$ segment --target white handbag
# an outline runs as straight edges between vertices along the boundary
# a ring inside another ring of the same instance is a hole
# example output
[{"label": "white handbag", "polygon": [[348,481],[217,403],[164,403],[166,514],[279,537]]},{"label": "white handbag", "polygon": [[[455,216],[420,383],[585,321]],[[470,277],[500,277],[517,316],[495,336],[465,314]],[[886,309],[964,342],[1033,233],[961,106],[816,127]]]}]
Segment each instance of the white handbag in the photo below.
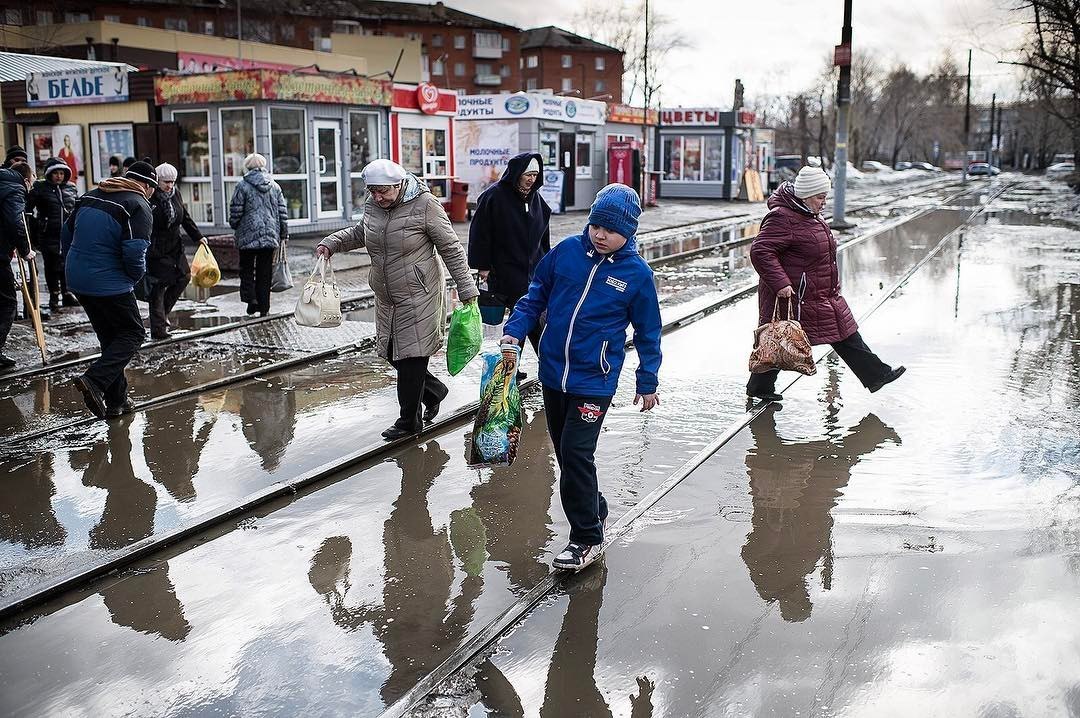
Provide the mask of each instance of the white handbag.
[{"label": "white handbag", "polygon": [[297,324],[304,326],[325,328],[339,326],[342,322],[340,293],[334,280],[333,272],[329,259],[320,256],[317,260],[315,268],[306,283],[296,306],[294,313]]}]

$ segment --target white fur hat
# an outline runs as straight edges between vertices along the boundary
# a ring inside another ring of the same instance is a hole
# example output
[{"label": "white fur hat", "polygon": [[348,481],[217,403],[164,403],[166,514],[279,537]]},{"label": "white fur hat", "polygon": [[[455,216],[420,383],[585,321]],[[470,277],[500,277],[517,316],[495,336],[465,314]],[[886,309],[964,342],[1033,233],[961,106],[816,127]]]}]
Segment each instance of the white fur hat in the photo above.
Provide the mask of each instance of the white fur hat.
[{"label": "white fur hat", "polygon": [[801,168],[796,177],[794,184],[794,193],[797,198],[804,199],[828,192],[831,188],[831,182],[828,176],[822,168],[808,165]]},{"label": "white fur hat", "polygon": [[176,181],[178,177],[178,171],[174,166],[168,163],[162,163],[156,167],[157,178],[159,181]]},{"label": "white fur hat", "polygon": [[407,177],[407,171],[400,165],[387,159],[377,159],[365,166],[360,174],[366,185],[397,185]]}]

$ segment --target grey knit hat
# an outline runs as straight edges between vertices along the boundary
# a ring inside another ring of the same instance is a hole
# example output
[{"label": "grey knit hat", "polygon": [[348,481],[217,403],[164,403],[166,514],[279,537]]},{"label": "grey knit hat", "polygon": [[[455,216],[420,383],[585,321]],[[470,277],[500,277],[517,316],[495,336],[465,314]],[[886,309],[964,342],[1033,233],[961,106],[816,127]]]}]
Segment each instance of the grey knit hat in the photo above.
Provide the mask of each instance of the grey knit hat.
[{"label": "grey knit hat", "polygon": [[831,188],[831,180],[822,168],[808,165],[801,168],[796,177],[794,184],[794,193],[797,198],[803,199],[828,192]]}]

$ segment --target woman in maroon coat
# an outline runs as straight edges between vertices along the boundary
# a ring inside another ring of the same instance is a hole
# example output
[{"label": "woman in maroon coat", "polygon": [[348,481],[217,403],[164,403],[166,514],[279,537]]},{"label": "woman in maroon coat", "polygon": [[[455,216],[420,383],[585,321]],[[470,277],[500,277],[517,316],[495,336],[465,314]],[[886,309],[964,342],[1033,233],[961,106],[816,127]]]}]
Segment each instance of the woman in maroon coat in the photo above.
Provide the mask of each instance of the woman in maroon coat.
[{"label": "woman in maroon coat", "polygon": [[[769,211],[751,248],[751,261],[759,276],[759,326],[772,320],[776,298],[784,308],[789,297],[799,306],[797,316],[812,345],[829,344],[869,390],[875,392],[905,372],[903,365],[894,369],[880,360],[863,341],[849,306],[841,295],[836,255],[837,245],[830,229],[820,215],[831,185],[828,175],[819,167],[806,166],[800,170],[794,183],[785,181],[768,199]],[[751,374],[746,393],[753,398],[776,402],[782,398],[774,389],[779,370]]]}]

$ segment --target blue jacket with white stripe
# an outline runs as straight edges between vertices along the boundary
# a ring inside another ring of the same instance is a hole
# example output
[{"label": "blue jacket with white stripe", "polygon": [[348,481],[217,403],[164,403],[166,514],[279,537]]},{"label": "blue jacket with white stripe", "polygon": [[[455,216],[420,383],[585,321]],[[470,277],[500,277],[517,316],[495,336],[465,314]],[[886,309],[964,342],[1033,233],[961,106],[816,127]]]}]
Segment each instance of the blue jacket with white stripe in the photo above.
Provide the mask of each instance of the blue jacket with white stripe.
[{"label": "blue jacket with white stripe", "polygon": [[93,296],[111,296],[129,293],[147,270],[145,260],[153,225],[152,211],[144,195],[120,185],[113,185],[114,180],[105,180],[100,187],[82,196],[64,225],[61,237],[62,248],[66,257],[65,268],[68,288],[78,294]]},{"label": "blue jacket with white stripe", "polygon": [[592,245],[587,229],[579,236],[566,238],[550,251],[537,266],[527,294],[517,303],[505,328],[505,333],[522,341],[537,324],[542,313],[547,310],[547,322],[540,344],[540,381],[546,387],[581,396],[614,396],[625,355],[626,330],[631,324],[634,329],[633,342],[639,357],[639,366],[636,373],[636,392],[643,395],[656,392],[662,355],[660,345],[662,324],[652,270],[637,251],[633,237],[621,249],[609,255],[599,254]]}]

